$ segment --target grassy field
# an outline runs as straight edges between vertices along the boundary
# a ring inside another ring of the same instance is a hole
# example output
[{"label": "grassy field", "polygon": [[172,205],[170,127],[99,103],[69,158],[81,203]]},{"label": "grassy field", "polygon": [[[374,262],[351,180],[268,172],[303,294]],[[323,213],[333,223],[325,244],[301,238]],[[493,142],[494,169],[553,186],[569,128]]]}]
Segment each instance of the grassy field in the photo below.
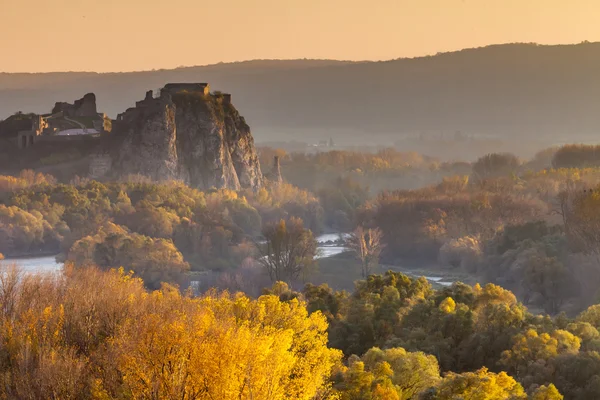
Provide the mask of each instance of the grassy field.
[{"label": "grassy field", "polygon": [[354,281],[361,279],[360,264],[351,252],[346,252],[330,257],[318,259],[318,269],[309,279],[310,283],[317,285],[324,283],[337,290],[345,290],[352,291],[354,287]]},{"label": "grassy field", "polygon": [[[362,279],[360,265],[352,252],[346,252],[327,258],[319,259],[318,264],[318,270],[310,277],[309,281],[316,285],[324,283],[337,290],[345,290],[352,291],[356,280]],[[438,265],[422,266],[412,268],[407,266],[389,265],[381,265],[372,273],[382,274],[389,270],[397,272],[401,272],[412,277],[440,277],[445,282],[449,282],[460,281],[472,285],[476,283],[476,278],[458,269],[449,269]],[[431,282],[435,288],[443,287],[441,285]]]}]

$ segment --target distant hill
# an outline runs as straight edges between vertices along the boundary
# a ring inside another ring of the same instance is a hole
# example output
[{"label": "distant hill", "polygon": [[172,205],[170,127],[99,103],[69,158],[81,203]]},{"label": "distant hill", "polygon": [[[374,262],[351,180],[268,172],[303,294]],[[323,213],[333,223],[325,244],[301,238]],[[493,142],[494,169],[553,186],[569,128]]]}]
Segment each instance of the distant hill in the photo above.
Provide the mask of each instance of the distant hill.
[{"label": "distant hill", "polygon": [[162,87],[167,82],[209,82],[213,89],[232,93],[235,105],[246,118],[258,140],[292,139],[305,140],[328,137],[372,143],[380,138],[388,141],[403,134],[451,132],[460,131],[467,134],[538,138],[562,137],[567,140],[600,133],[600,43],[584,43],[575,45],[546,46],[531,44],[506,44],[439,54],[434,56],[378,62],[347,62],[320,60],[258,61],[142,72],[97,74],[72,72],[39,74],[0,74],[0,119],[17,111],[30,112],[48,112],[55,102],[77,98],[90,91],[97,95],[98,109],[113,117],[142,99],[146,90]]}]

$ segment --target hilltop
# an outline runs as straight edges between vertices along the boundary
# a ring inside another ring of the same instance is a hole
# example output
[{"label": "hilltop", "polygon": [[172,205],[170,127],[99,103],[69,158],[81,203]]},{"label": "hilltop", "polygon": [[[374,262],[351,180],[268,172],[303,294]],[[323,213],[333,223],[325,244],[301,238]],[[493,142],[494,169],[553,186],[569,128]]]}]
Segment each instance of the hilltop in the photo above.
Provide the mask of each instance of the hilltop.
[{"label": "hilltop", "polygon": [[560,138],[579,141],[597,133],[600,125],[600,43],[586,43],[573,45],[506,44],[439,54],[432,56],[377,62],[341,62],[322,60],[266,60],[152,71],[123,73],[103,73],[73,72],[34,74],[0,74],[0,118],[5,118],[17,111],[30,112],[45,112],[47,104],[58,98],[74,98],[82,93],[93,92],[98,96],[98,107],[112,117],[135,101],[140,93],[149,88],[160,88],[164,82],[189,81],[209,81],[224,91],[236,93],[236,102],[244,111],[258,141],[289,140],[301,133],[303,141],[322,138],[324,133],[337,139],[357,142],[376,141],[389,143],[403,134],[432,134],[461,132],[471,135],[527,138],[552,142]]}]

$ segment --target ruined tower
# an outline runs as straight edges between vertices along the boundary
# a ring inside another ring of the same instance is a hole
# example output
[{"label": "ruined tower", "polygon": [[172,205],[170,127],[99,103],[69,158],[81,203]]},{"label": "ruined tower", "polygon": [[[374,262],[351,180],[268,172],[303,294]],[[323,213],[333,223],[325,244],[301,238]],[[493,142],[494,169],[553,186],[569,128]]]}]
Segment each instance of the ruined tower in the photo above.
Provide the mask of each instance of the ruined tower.
[{"label": "ruined tower", "polygon": [[279,184],[283,182],[280,165],[280,157],[278,156],[274,156],[272,170],[268,173],[268,178],[272,183]]}]

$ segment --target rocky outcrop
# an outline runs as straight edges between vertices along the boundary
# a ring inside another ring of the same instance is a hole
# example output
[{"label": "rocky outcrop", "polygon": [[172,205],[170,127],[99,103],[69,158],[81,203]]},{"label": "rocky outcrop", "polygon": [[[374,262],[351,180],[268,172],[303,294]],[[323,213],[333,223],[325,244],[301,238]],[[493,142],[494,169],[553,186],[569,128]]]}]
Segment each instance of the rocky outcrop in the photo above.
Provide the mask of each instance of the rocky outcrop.
[{"label": "rocky outcrop", "polygon": [[210,94],[206,91],[191,91],[185,90],[178,92],[168,86],[169,90],[163,89],[159,97],[155,99],[149,91],[145,99],[136,103],[136,107],[128,110],[119,116],[113,125],[113,133],[120,141],[115,155],[114,170],[120,174],[143,174],[155,180],[176,179],[181,180],[192,186],[203,189],[216,188],[227,188],[236,189],[261,187],[263,179],[252,135],[244,119],[231,104],[226,96],[219,94]]}]

